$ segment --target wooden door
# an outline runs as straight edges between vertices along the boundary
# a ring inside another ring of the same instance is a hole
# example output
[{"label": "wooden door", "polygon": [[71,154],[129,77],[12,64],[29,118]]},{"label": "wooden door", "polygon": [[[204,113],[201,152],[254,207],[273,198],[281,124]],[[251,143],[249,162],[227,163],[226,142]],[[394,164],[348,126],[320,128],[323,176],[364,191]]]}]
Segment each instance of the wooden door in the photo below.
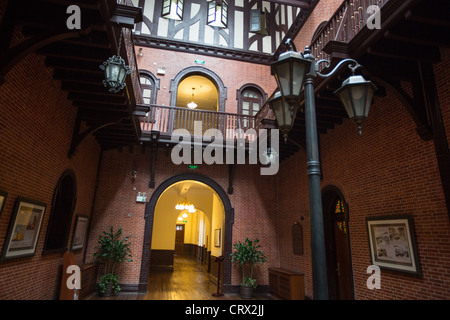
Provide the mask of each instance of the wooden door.
[{"label": "wooden door", "polygon": [[324,226],[326,247],[327,270],[329,294],[330,299],[346,300],[354,298],[353,291],[353,279],[351,259],[349,238],[347,206],[342,196],[337,192],[333,190],[329,190],[323,194],[323,204]]},{"label": "wooden door", "polygon": [[182,255],[184,252],[184,236],[185,232],[184,225],[182,224],[177,224],[176,227],[175,246],[175,254],[177,254]]}]

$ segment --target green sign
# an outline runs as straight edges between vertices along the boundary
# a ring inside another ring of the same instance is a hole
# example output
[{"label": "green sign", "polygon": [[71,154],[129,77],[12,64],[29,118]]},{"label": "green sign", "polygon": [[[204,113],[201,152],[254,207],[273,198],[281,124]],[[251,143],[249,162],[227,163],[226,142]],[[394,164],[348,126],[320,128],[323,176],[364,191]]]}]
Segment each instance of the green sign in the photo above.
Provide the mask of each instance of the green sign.
[{"label": "green sign", "polygon": [[198,169],[198,165],[194,165],[190,164],[189,166],[188,164],[188,169],[190,169],[194,170]]},{"label": "green sign", "polygon": [[205,64],[205,61],[196,59],[195,62],[197,64]]}]

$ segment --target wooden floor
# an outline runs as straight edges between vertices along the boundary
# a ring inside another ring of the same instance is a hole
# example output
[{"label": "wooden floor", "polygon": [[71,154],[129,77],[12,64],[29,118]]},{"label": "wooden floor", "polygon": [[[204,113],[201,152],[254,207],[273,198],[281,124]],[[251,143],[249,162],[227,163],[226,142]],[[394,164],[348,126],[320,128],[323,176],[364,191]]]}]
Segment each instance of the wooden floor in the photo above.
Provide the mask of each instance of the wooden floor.
[{"label": "wooden floor", "polygon": [[[207,265],[198,263],[194,258],[183,256],[175,256],[174,261],[174,271],[151,271],[149,279],[147,293],[128,293],[120,292],[114,296],[105,298],[99,296],[95,293],[87,297],[86,300],[231,300],[240,300],[239,294],[226,294],[221,297],[215,297],[211,295],[217,291],[217,283],[210,280],[210,276],[206,271]],[[258,300],[276,300],[277,298],[269,294],[255,294],[253,299]]]}]

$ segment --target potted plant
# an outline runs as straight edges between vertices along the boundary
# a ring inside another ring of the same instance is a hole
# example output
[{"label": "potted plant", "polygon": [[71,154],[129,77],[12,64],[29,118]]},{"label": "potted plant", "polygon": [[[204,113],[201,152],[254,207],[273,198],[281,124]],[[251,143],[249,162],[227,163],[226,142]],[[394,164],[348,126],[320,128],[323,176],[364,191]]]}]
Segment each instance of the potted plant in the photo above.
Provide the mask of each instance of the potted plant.
[{"label": "potted plant", "polygon": [[120,229],[116,232],[113,231],[113,227],[111,225],[110,232],[103,231],[101,235],[98,238],[98,246],[96,247],[97,251],[93,255],[97,262],[104,265],[104,271],[99,284],[99,291],[104,296],[109,296],[121,290],[118,281],[119,277],[116,272],[118,264],[119,264],[125,261],[131,262],[132,258],[129,240],[130,236],[124,237],[122,240],[122,229]]},{"label": "potted plant", "polygon": [[[240,289],[240,293],[242,298],[253,298],[253,290],[257,287],[256,283],[256,279],[253,278],[253,271],[254,265],[258,263],[261,264],[267,261],[265,254],[260,250],[261,246],[259,243],[259,239],[251,240],[247,238],[243,243],[240,241],[234,244],[235,251],[231,254],[232,262],[242,268],[243,278]],[[246,270],[246,266],[249,267],[250,274],[247,276]]]}]

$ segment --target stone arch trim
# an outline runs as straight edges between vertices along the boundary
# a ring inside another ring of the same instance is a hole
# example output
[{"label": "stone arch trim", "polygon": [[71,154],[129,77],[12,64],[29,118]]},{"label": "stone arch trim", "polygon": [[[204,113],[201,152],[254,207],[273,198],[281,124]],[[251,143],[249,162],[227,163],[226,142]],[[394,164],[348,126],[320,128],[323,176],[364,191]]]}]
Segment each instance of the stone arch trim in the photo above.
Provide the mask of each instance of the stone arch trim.
[{"label": "stone arch trim", "polygon": [[227,194],[219,184],[209,177],[195,173],[182,173],[171,177],[162,182],[155,190],[145,208],[145,223],[140,275],[138,289],[141,292],[147,292],[149,274],[151,253],[151,245],[154,217],[154,213],[158,199],[166,189],[175,183],[186,180],[192,180],[205,183],[215,191],[223,203],[225,214],[225,235],[223,255],[224,256],[223,267],[223,279],[221,279],[225,290],[231,287],[231,258],[230,256],[232,248],[232,228],[234,221],[234,209]]},{"label": "stone arch trim", "polygon": [[171,94],[170,103],[171,106],[175,106],[177,97],[178,86],[181,81],[190,76],[194,75],[198,75],[203,76],[207,78],[213,82],[216,86],[219,93],[219,102],[218,111],[225,112],[225,102],[227,98],[227,89],[221,79],[216,73],[211,70],[204,67],[198,66],[190,66],[180,71],[171,81],[170,90]]}]

